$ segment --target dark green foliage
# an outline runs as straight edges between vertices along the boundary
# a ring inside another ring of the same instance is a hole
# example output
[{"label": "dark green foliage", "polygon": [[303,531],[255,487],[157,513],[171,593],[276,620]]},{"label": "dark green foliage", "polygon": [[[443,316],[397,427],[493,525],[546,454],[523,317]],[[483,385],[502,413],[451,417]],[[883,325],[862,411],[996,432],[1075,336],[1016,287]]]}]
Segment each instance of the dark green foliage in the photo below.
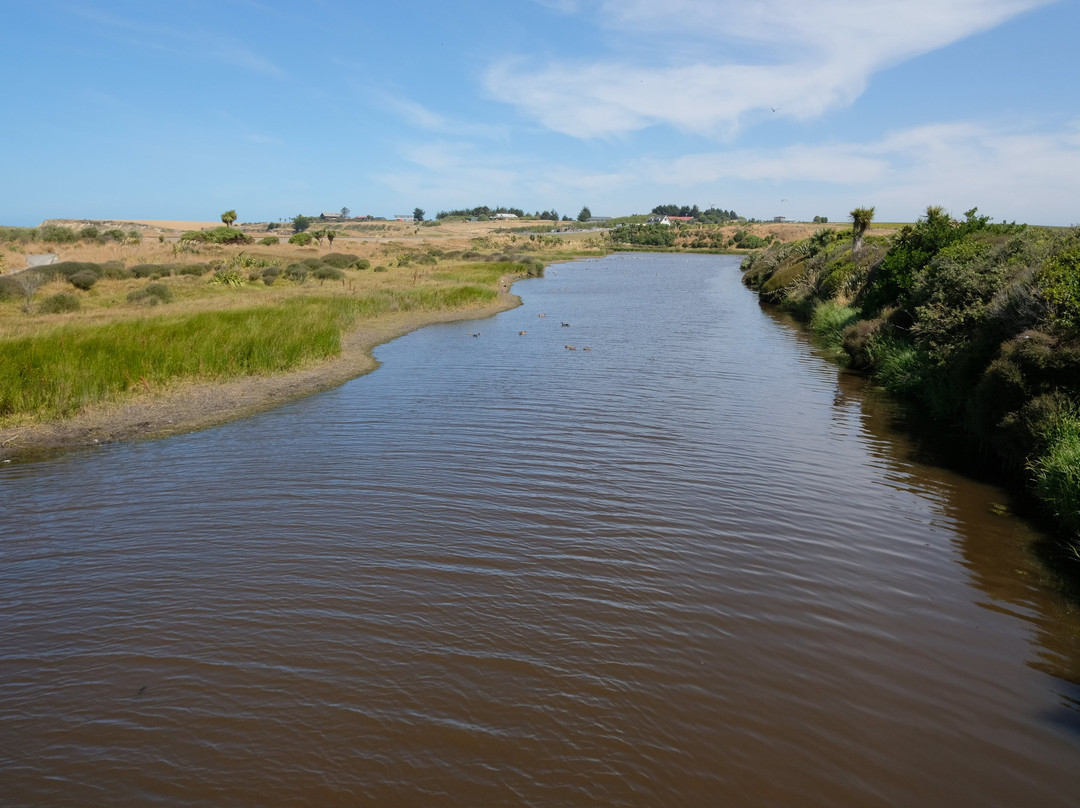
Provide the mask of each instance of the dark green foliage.
[{"label": "dark green foliage", "polygon": [[[1008,471],[1024,479],[1064,530],[1080,530],[1080,241],[1080,231],[1056,232],[1008,224],[994,225],[971,209],[962,221],[954,221],[940,208],[930,207],[921,221],[898,232],[889,243],[854,251],[831,243],[822,230],[802,245],[774,246],[753,254],[744,261],[744,281],[767,298],[804,317],[813,311],[816,331],[833,336],[843,326],[841,345],[853,366],[871,373],[875,381],[925,414],[968,435],[972,444]],[[853,323],[842,315],[853,303],[862,309]]]},{"label": "dark green foliage", "polygon": [[329,253],[321,257],[322,262],[338,269],[347,269],[356,267],[360,259],[358,256],[351,254],[333,253]]},{"label": "dark green foliage", "polygon": [[759,236],[743,231],[737,231],[734,237],[734,246],[740,249],[758,249],[766,245],[765,239]]},{"label": "dark green foliage", "polygon": [[1074,233],[1063,249],[1051,258],[1043,266],[1038,280],[1051,309],[1051,315],[1054,323],[1066,329],[1080,329],[1080,233]]},{"label": "dark green foliage", "polygon": [[86,291],[90,289],[99,280],[99,275],[92,271],[84,270],[71,275],[68,279],[71,284],[78,289]]},{"label": "dark green foliage", "polygon": [[210,265],[203,263],[196,263],[194,264],[186,264],[178,265],[173,269],[176,275],[200,277],[210,271]]},{"label": "dark green foliage", "polygon": [[314,240],[314,236],[310,233],[306,232],[298,232],[289,238],[288,243],[303,246],[309,245]]},{"label": "dark green foliage", "polygon": [[297,284],[302,284],[306,281],[308,274],[308,267],[301,263],[295,263],[286,267],[284,274],[287,280],[291,281]]},{"label": "dark green foliage", "polygon": [[79,232],[79,236],[81,239],[95,241],[100,240],[100,231],[95,226],[84,226]]},{"label": "dark green foliage", "polygon": [[172,267],[167,264],[137,264],[129,268],[133,276],[137,278],[151,278],[155,279],[168,276],[172,274]]},{"label": "dark green foliage", "polygon": [[62,225],[44,225],[36,229],[36,234],[37,240],[46,243],[58,244],[71,243],[75,242],[79,240],[79,236],[73,229],[63,226]]},{"label": "dark green foliage", "polygon": [[102,277],[111,280],[122,280],[134,277],[133,273],[125,267],[121,261],[110,261],[102,265]]},{"label": "dark green foliage", "polygon": [[167,285],[159,283],[152,283],[141,289],[132,291],[127,298],[129,302],[141,302],[150,305],[156,305],[159,303],[167,303],[171,302],[173,298],[171,290]]},{"label": "dark green foliage", "polygon": [[22,288],[14,277],[8,275],[0,276],[0,301],[15,300],[22,299],[24,296]]},{"label": "dark green foliage", "polygon": [[588,206],[584,206],[579,213],[577,217],[577,222],[585,222],[589,220],[592,216],[591,212]]},{"label": "dark green foliage", "polygon": [[244,234],[241,230],[226,226],[210,229],[204,233],[207,242],[215,244],[232,244],[249,243],[253,241],[251,237]]},{"label": "dark green foliage", "polygon": [[182,242],[206,243],[208,240],[206,233],[201,231],[187,231],[181,235],[180,240]]},{"label": "dark green foliage", "polygon": [[269,246],[279,244],[280,240],[277,236],[266,236],[258,242],[261,245]]},{"label": "dark green foliage", "polygon": [[[311,217],[298,214],[298,215],[294,217],[292,221],[294,233],[300,233],[307,230],[310,226],[313,220]],[[292,241],[290,238],[290,244]]]},{"label": "dark green foliage", "polygon": [[611,240],[617,244],[622,243],[643,246],[651,246],[670,247],[675,245],[675,232],[671,226],[657,223],[651,224],[636,224],[617,228],[610,233]]},{"label": "dark green foliage", "polygon": [[319,281],[332,280],[340,280],[344,278],[344,271],[335,267],[324,264],[311,269],[311,276]]},{"label": "dark green foliage", "polygon": [[61,313],[66,313],[78,311],[80,307],[80,302],[78,296],[69,292],[62,292],[44,299],[39,306],[39,311],[46,314]]},{"label": "dark green foliage", "polygon": [[264,268],[261,274],[261,277],[265,285],[270,286],[282,275],[282,269],[278,266],[275,265]]},{"label": "dark green foliage", "polygon": [[61,279],[71,280],[76,275],[82,273],[92,274],[97,280],[104,275],[104,266],[93,262],[79,262],[69,261],[49,265],[37,269],[46,280]]}]

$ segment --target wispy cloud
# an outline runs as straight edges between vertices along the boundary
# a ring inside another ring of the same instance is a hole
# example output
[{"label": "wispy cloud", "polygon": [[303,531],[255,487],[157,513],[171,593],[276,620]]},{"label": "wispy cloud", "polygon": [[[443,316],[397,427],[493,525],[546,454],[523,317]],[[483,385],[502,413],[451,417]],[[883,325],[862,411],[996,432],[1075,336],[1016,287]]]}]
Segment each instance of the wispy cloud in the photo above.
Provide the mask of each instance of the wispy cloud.
[{"label": "wispy cloud", "polygon": [[376,91],[371,93],[375,103],[387,110],[412,127],[439,134],[483,138],[500,138],[506,135],[505,127],[458,120],[447,117],[401,95],[388,92]]},{"label": "wispy cloud", "polygon": [[144,49],[162,51],[189,59],[210,60],[239,68],[245,71],[279,78],[287,75],[272,60],[248,46],[241,40],[198,25],[168,25],[148,23],[87,7],[73,5],[67,11],[90,22],[115,31],[126,33],[125,43]]},{"label": "wispy cloud", "polygon": [[[524,57],[494,64],[484,77],[488,93],[555,131],[582,138],[611,137],[661,123],[698,134],[721,135],[733,133],[748,114],[773,109],[784,116],[810,118],[854,101],[876,71],[990,28],[1018,14],[1054,0],[912,0],[902,3],[831,0],[808,3],[798,0],[670,0],[662,4],[641,0],[606,0],[596,12],[597,25],[609,27],[636,41],[648,58],[627,58],[625,45],[620,56],[537,65]],[[655,63],[658,50],[667,54],[663,63]],[[575,5],[559,3],[560,10],[571,11]]]}]

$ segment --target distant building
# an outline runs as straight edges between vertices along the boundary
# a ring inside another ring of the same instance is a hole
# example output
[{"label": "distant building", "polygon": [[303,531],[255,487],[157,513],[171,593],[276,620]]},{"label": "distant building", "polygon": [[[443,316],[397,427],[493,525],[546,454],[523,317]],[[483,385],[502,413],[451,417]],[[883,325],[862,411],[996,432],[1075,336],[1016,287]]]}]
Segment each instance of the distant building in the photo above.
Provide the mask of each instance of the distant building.
[{"label": "distant building", "polygon": [[326,221],[335,221],[340,220],[344,218],[341,213],[325,212],[320,214],[319,219]]},{"label": "distant building", "polygon": [[614,217],[606,216],[592,216],[587,219],[587,222],[600,223],[609,221]]},{"label": "distant building", "polygon": [[415,222],[415,217],[411,214],[401,214],[393,216],[395,221],[404,222]]},{"label": "distant building", "polygon": [[671,222],[669,217],[666,215],[653,214],[648,217],[645,223],[652,224],[661,224],[666,226],[670,226]]},{"label": "distant building", "polygon": [[783,223],[787,222],[787,218],[783,216],[776,216],[772,219],[774,223]]},{"label": "distant building", "polygon": [[512,219],[516,219],[519,217],[515,214],[511,213],[496,213],[492,218],[499,220]]}]

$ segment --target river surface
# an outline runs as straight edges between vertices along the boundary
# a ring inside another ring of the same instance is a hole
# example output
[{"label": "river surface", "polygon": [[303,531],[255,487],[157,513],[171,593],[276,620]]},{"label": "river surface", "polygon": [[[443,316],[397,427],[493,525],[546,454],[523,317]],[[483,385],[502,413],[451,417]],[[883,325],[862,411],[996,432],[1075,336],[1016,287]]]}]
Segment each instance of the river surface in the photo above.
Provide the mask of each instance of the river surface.
[{"label": "river surface", "polygon": [[762,310],[731,257],[633,254],[548,267],[547,277],[516,283],[523,306],[490,319],[426,328],[378,349],[381,368],[338,389],[224,427],[163,440],[118,444],[0,469],[0,806],[1076,806],[1080,797],[1080,614],[1057,592],[1029,549],[1037,532],[1009,514],[1004,492],[916,460],[918,446],[894,430],[888,402],[820,356],[799,330]]}]

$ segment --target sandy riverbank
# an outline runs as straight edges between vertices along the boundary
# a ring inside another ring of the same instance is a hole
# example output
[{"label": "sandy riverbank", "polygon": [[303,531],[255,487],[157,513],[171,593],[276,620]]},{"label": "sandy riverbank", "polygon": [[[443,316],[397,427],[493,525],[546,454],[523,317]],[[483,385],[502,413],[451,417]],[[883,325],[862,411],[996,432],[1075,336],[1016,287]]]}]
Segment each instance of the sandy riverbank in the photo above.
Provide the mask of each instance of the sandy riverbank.
[{"label": "sandy riverbank", "polygon": [[377,368],[372,352],[375,347],[428,325],[488,317],[521,304],[520,298],[507,292],[509,282],[501,287],[496,302],[482,308],[429,312],[411,312],[365,321],[342,339],[342,353],[333,359],[284,374],[244,377],[220,383],[179,383],[164,390],[153,390],[121,403],[93,407],[70,419],[0,429],[0,462],[8,462],[118,441],[160,437],[205,429],[279,406],[289,401],[337,386]]}]

